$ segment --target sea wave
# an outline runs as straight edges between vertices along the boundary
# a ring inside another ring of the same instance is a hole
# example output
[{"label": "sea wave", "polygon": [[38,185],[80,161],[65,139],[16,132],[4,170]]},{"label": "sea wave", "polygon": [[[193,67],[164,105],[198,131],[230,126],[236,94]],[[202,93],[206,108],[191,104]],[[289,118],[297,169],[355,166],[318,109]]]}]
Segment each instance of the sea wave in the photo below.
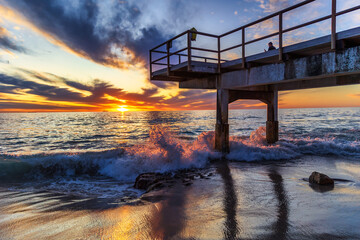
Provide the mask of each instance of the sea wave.
[{"label": "sea wave", "polygon": [[275,144],[266,144],[266,128],[263,126],[251,133],[250,138],[246,138],[230,137],[230,152],[227,156],[227,158],[235,161],[251,161],[274,160],[284,160],[298,158],[305,155],[332,156],[344,157],[354,159],[360,159],[360,141],[347,141],[343,139],[329,138],[313,138],[309,137],[303,138],[296,138],[286,137],[281,139]]},{"label": "sea wave", "polygon": [[201,168],[207,165],[210,157],[220,157],[219,153],[213,151],[214,133],[210,132],[200,134],[196,140],[190,143],[179,139],[171,134],[167,128],[156,126],[151,129],[149,139],[145,144],[141,144],[122,149],[115,149],[104,151],[79,152],[59,153],[27,155],[0,155],[0,179],[15,178],[50,178],[86,176],[104,176],[113,178],[120,181],[126,182],[133,181],[138,174],[145,172],[167,172],[187,168]]},{"label": "sea wave", "polygon": [[[33,155],[0,155],[0,179],[34,179],[88,176],[101,176],[111,178],[121,182],[132,182],[138,174],[145,172],[167,172],[187,168],[202,168],[209,164],[210,160],[220,158],[221,154],[214,150],[214,132],[203,132],[192,142],[186,141],[175,136],[166,128],[159,126],[154,126],[150,132],[150,137],[145,143],[125,148],[94,152],[37,154]],[[233,161],[249,161],[282,160],[298,158],[305,155],[330,156],[335,156],[360,159],[360,142],[321,138],[282,138],[278,143],[271,145],[266,143],[265,132],[265,127],[260,127],[248,137],[230,136],[230,152],[226,157]]]}]

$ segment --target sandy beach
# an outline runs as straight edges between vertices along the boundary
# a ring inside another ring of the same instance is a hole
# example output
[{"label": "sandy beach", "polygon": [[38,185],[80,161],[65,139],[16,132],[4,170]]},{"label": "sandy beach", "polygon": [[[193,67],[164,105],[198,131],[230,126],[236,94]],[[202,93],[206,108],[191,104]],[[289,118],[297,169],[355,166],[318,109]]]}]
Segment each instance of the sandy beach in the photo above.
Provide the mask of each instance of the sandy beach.
[{"label": "sandy beach", "polygon": [[[244,162],[214,163],[204,170],[209,179],[195,179],[189,187],[179,183],[173,187],[151,192],[125,202],[116,198],[85,198],[69,195],[47,192],[36,192],[8,190],[2,183],[0,207],[0,239],[205,239],[348,239],[360,239],[360,184],[360,163],[352,160],[326,157],[314,157],[310,156],[283,162],[268,162],[248,163]],[[322,171],[332,177],[349,181],[336,181],[334,188],[314,188],[304,180],[314,170]]]},{"label": "sandy beach", "polygon": [[0,240],[294,240],[360,240],[360,0],[192,0],[0,0]]}]

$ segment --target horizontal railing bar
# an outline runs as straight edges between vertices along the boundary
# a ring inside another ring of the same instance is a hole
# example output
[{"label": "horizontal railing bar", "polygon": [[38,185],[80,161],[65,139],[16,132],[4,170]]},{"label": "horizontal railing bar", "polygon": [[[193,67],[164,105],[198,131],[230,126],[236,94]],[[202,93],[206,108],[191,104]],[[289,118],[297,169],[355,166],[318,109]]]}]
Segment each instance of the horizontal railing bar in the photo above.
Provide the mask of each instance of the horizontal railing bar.
[{"label": "horizontal railing bar", "polygon": [[[207,33],[190,30],[185,31],[181,33],[161,44],[151,49],[150,52],[158,53],[166,55],[155,60],[150,63],[151,64],[159,65],[164,66],[174,66],[176,65],[162,63],[158,63],[159,61],[168,58],[168,62],[171,56],[175,55],[179,56],[179,63],[181,62],[180,57],[189,57],[185,54],[180,53],[188,49],[208,52],[215,53],[219,54],[236,48],[243,47],[248,44],[263,40],[280,34],[280,32],[285,33],[330,19],[332,18],[332,15],[327,15],[314,20],[285,29],[279,31],[262,37],[258,38],[230,47],[220,50],[220,48],[216,50],[194,47],[189,46],[176,51],[169,54],[169,49],[167,50],[168,52],[157,50],[156,49],[168,44],[172,41],[183,36],[183,35],[192,33],[215,38],[220,39],[223,37],[238,31],[243,30],[249,27],[275,17],[280,15],[307,4],[317,0],[306,0],[297,4],[264,17],[253,22],[249,23],[230,31],[220,35],[216,35]],[[218,58],[205,57],[203,56],[191,55],[192,58],[198,58],[206,60],[210,60],[223,62],[227,62],[229,60],[219,59],[220,55]],[[339,16],[353,11],[360,10],[360,5],[335,13],[335,16]]]},{"label": "horizontal railing bar", "polygon": [[165,55],[167,56],[164,56],[160,58],[153,61],[153,63],[155,63],[159,61],[167,58],[169,56]]},{"label": "horizontal railing bar", "polygon": [[307,0],[294,5],[287,8],[274,13],[262,18],[255,21],[247,24],[235,29],[220,35],[219,38],[226,36],[230,34],[241,30],[248,27],[256,24],[262,22],[279,15],[280,13],[284,13],[292,10],[296,8],[300,7],[316,0]]},{"label": "horizontal railing bar", "polygon": [[[164,51],[154,50],[156,51],[152,51],[158,53],[166,54],[168,53]],[[184,48],[186,51],[187,48],[188,47]],[[177,55],[179,55],[178,53]]]},{"label": "horizontal railing bar", "polygon": [[250,44],[255,42],[260,41],[267,38],[278,35],[279,33],[280,32],[276,32],[259,38],[254,39],[250,41],[248,41],[244,43],[245,45]]},{"label": "horizontal railing bar", "polygon": [[336,16],[339,16],[353,11],[358,10],[360,9],[360,5],[344,10],[337,13],[336,12]]},{"label": "horizontal railing bar", "polygon": [[[185,57],[188,55],[184,54],[181,54],[177,53],[185,50],[188,48],[184,48],[184,49],[178,51],[170,54],[170,56],[173,55],[183,56]],[[217,58],[206,57],[194,55],[191,56],[198,58],[202,58],[212,60],[217,60]],[[154,50],[156,51],[152,51],[155,52],[160,53],[167,54],[167,52],[161,51],[160,51]],[[158,60],[154,60],[155,63]],[[222,60],[225,61],[227,60]]]},{"label": "horizontal railing bar", "polygon": [[[205,59],[210,60],[219,60],[216,58],[204,57],[202,56],[192,55],[192,57]],[[188,55],[183,55],[186,56]],[[181,56],[183,56],[182,54]]]},{"label": "horizontal railing bar", "polygon": [[169,54],[169,56],[176,55],[178,55],[178,53],[183,51],[187,50],[187,47],[184,48],[179,50],[175,52]]},{"label": "horizontal railing bar", "polygon": [[305,23],[283,30],[283,34],[284,33],[298,29],[306,26],[311,25],[315,23],[323,21],[331,18],[331,15],[327,15],[327,16],[322,17]]},{"label": "horizontal railing bar", "polygon": [[155,49],[159,48],[164,45],[168,43],[167,42],[163,42],[165,43],[162,43],[158,45],[150,50],[152,53]]},{"label": "horizontal railing bar", "polygon": [[[278,35],[279,33],[280,32],[276,32],[271,34],[258,38],[255,39],[244,43],[245,45],[248,44],[258,41],[260,41],[267,38]],[[235,48],[241,47],[244,44],[240,44],[236,45],[232,47],[230,47],[226,49],[221,50],[221,52],[223,52],[234,49]]]},{"label": "horizontal railing bar", "polygon": [[232,47],[227,48],[220,51],[221,52],[223,52],[234,49],[235,48],[241,47],[243,44],[242,43],[237,45],[236,45]]},{"label": "horizontal railing bar", "polygon": [[[331,15],[329,15],[322,17],[305,23],[283,30],[283,33],[291,31],[319,22],[326,20],[331,18]],[[272,34],[259,38],[246,42],[245,41],[245,45],[248,44],[265,39],[279,34],[279,32]],[[340,15],[351,12],[352,11],[358,10],[360,9],[360,5],[337,13],[337,16]],[[242,46],[242,44],[240,44],[221,50],[221,52],[223,52],[231,50]]]},{"label": "horizontal railing bar", "polygon": [[196,50],[209,52],[218,53],[218,51],[216,50],[207,49],[194,47],[191,47],[191,49]]},{"label": "horizontal railing bar", "polygon": [[220,36],[216,35],[203,32],[187,30],[188,31],[185,31],[179,34],[163,43],[151,49],[150,51],[153,51],[158,48],[166,44],[167,43],[172,41],[188,33],[188,32],[197,34],[206,36],[211,37],[217,38]]},{"label": "horizontal railing bar", "polygon": [[164,45],[169,42],[174,40],[175,39],[181,37],[183,35],[187,34],[189,30],[185,31],[184,32],[179,34],[163,43],[158,45],[158,46],[155,47],[150,50],[151,51],[152,51]]},{"label": "horizontal railing bar", "polygon": [[151,52],[165,54],[167,54],[167,52],[158,50],[152,50]]},{"label": "horizontal railing bar", "polygon": [[[157,63],[153,62],[150,64],[156,65],[167,66],[167,64],[163,63]],[[197,56],[192,56],[192,58],[203,58],[205,57]],[[217,59],[209,58],[205,58],[208,60],[212,60],[217,61]],[[222,59],[219,61],[223,62],[227,62],[230,60],[226,60]],[[170,66],[176,66],[172,64],[171,64]]]},{"label": "horizontal railing bar", "polygon": [[212,34],[211,34],[203,32],[189,30],[191,31],[188,32],[192,33],[206,36],[210,37],[217,38],[220,36]]},{"label": "horizontal railing bar", "polygon": [[163,63],[156,63],[152,62],[152,64],[157,65],[162,65],[167,66],[167,64]]},{"label": "horizontal railing bar", "polygon": [[[216,58],[206,57],[194,55],[192,55],[192,57],[205,59],[212,60],[219,60]],[[165,57],[162,57],[151,62],[151,64],[157,64],[157,62],[166,58],[168,56],[163,56]],[[187,57],[187,55],[185,54],[179,54],[177,53],[172,55],[184,56],[182,57]],[[229,61],[227,60],[221,59],[221,61]],[[161,53],[165,53],[167,52],[162,52],[158,51]],[[186,51],[186,48],[185,49]]]},{"label": "horizontal railing bar", "polygon": [[308,4],[309,3],[316,1],[314,0],[306,0],[308,1],[304,1],[289,7],[281,10],[277,12],[276,16],[277,15],[281,14],[279,13],[284,13],[288,12],[292,10]]},{"label": "horizontal railing bar", "polygon": [[[159,63],[153,62],[150,64],[157,65],[167,66],[167,64],[163,63]],[[200,58],[205,59],[204,57],[198,56],[192,56],[192,58]],[[211,58],[205,58],[208,60],[212,60],[216,61],[219,59]],[[227,62],[230,60],[226,60],[222,59],[219,61],[223,62]],[[176,66],[172,64],[171,64],[170,66]]]},{"label": "horizontal railing bar", "polygon": [[217,62],[217,59],[211,59],[204,57],[200,56],[196,56],[192,55],[192,58],[198,58],[210,60],[216,60]]},{"label": "horizontal railing bar", "polygon": [[[204,59],[217,61],[219,59],[215,58],[205,57],[202,56],[192,55],[192,57],[197,58],[199,58]],[[155,60],[150,63],[152,64],[158,64],[157,62],[160,60]],[[187,57],[187,55],[183,54],[177,54],[178,56]],[[223,61],[227,62],[229,60],[221,59],[221,61]]]}]

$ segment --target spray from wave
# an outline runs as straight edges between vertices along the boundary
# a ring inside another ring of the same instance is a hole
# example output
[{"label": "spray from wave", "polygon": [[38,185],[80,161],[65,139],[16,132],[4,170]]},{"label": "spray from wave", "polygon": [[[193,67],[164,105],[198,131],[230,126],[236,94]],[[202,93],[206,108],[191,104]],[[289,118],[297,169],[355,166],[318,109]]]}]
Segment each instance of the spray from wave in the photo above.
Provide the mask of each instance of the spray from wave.
[{"label": "spray from wave", "polygon": [[331,156],[348,157],[346,158],[359,159],[360,157],[360,142],[356,141],[349,141],[333,138],[312,138],[308,137],[304,138],[294,138],[286,137],[281,139],[275,144],[271,145],[266,143],[266,128],[263,126],[252,132],[249,138],[230,137],[230,154],[226,157],[235,161],[252,161],[275,160],[284,160],[298,158],[304,155]]},{"label": "spray from wave", "polygon": [[[202,168],[209,164],[209,159],[220,158],[221,154],[214,150],[214,132],[203,132],[192,142],[185,141],[175,136],[166,128],[159,126],[155,126],[151,129],[149,138],[144,144],[132,146],[124,149],[116,149],[98,152],[45,154],[41,154],[26,156],[1,156],[0,165],[0,179],[17,178],[37,179],[88,176],[96,176],[109,177],[121,182],[133,182],[138,174],[146,172],[166,172],[189,168]],[[249,161],[282,160],[298,158],[304,155],[337,156],[360,159],[360,143],[356,141],[351,142],[337,139],[303,138],[283,138],[277,143],[273,145],[267,144],[265,138],[265,127],[261,127],[252,133],[249,138],[232,136],[230,140],[230,152],[226,158],[235,161]]]},{"label": "spray from wave", "polygon": [[20,177],[37,179],[85,176],[101,176],[110,177],[123,182],[132,182],[140,173],[147,172],[166,172],[188,168],[203,168],[208,162],[209,158],[221,156],[220,154],[213,151],[214,133],[210,132],[200,134],[196,140],[190,143],[179,139],[172,134],[168,129],[160,126],[154,126],[150,132],[150,137],[145,144],[137,145],[122,149],[116,149],[98,152],[74,153],[40,154],[25,156],[2,156],[4,160],[0,160],[0,165],[8,167],[6,168],[0,168],[0,178],[4,179],[9,178],[18,178]]}]

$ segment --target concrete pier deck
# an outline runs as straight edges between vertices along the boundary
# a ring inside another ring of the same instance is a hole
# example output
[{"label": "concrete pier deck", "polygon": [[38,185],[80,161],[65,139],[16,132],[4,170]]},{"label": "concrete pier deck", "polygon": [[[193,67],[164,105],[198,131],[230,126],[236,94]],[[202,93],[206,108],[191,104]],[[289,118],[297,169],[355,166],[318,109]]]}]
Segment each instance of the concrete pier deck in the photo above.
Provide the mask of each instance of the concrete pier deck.
[{"label": "concrete pier deck", "polygon": [[[358,27],[336,33],[336,17],[360,9],[360,5],[340,12],[336,12],[336,0],[332,0],[332,13],[327,16],[283,30],[282,15],[287,12],[315,1],[308,0],[298,4],[218,36],[206,33],[196,32],[197,35],[215,39],[218,43],[217,50],[192,47],[191,36],[195,31],[187,31],[150,50],[150,80],[179,82],[179,88],[198,89],[217,89],[217,112],[215,148],[220,151],[229,152],[228,104],[239,99],[252,99],[259,100],[267,104],[266,138],[269,143],[275,143],[278,139],[278,91],[347,85],[360,83],[360,22]],[[283,33],[287,32],[322,21],[331,18],[331,34],[329,35],[283,47]],[[245,41],[245,31],[248,27],[275,17],[279,17],[279,31],[256,39]],[[261,40],[279,36],[279,49],[273,50],[249,56],[245,55],[245,45]],[[242,32],[242,43],[226,49],[221,48],[221,42],[222,38],[236,32]],[[242,51],[242,57],[234,60],[221,59],[222,53],[240,47]],[[187,47],[170,53],[172,41],[187,35]],[[192,50],[203,51],[208,55],[192,55]],[[165,55],[153,61],[152,56],[156,53]],[[154,64],[164,68],[153,71]],[[174,63],[173,57],[178,57],[178,62]],[[165,46],[167,51],[158,49]],[[217,54],[216,58],[207,56]]]}]

